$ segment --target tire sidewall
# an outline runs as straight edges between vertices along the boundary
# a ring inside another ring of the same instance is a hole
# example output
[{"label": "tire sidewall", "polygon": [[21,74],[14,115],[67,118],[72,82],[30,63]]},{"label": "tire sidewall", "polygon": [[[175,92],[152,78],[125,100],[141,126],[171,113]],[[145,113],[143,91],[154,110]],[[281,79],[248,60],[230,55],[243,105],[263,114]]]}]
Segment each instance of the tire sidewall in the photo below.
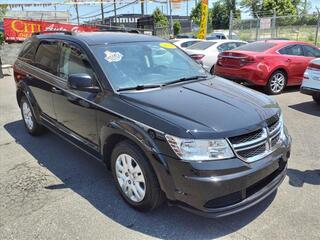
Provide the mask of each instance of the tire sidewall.
[{"label": "tire sidewall", "polygon": [[[266,86],[268,94],[272,95],[276,95],[281,94],[286,87],[287,85],[287,78],[286,74],[282,71],[280,70],[276,70],[278,71],[273,72],[269,78],[267,86]],[[282,74],[284,77],[285,81],[283,87],[281,91],[276,93],[275,91],[274,93],[271,87],[271,81],[274,76],[275,75],[279,73]]]},{"label": "tire sidewall", "polygon": [[[21,99],[20,104],[21,112],[24,124],[27,131],[31,134],[35,134],[37,126],[37,123],[34,116],[33,112],[32,107],[29,102],[25,96],[24,95]],[[26,103],[29,107],[31,111],[31,120],[33,121],[33,125],[32,129],[29,128],[26,123],[23,111],[23,104]]]},{"label": "tire sidewall", "polygon": [[[112,153],[111,158],[111,167],[112,173],[116,186],[122,197],[126,201],[132,206],[139,210],[148,210],[150,203],[149,201],[152,199],[152,193],[153,189],[151,183],[152,179],[150,175],[149,170],[150,166],[146,166],[149,164],[147,159],[144,154],[139,151],[136,146],[128,142],[122,142],[116,146]],[[144,176],[145,180],[145,184],[146,192],[144,198],[141,202],[135,202],[130,199],[126,195],[122,190],[117,178],[116,173],[115,164],[118,156],[122,154],[127,154],[134,158],[141,170]]]}]

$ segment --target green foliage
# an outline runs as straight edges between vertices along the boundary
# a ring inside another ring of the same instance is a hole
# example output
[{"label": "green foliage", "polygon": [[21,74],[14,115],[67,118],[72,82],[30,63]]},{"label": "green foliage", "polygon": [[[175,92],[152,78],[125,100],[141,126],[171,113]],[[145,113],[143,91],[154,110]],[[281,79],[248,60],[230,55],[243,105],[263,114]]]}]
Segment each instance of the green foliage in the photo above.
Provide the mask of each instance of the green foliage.
[{"label": "green foliage", "polygon": [[1,31],[0,33],[0,46],[3,44],[4,40],[4,35]]},{"label": "green foliage", "polygon": [[168,20],[166,16],[162,14],[161,10],[158,8],[156,8],[153,13],[152,15],[154,19],[154,22],[157,27],[164,27],[168,26]]},{"label": "green foliage", "polygon": [[3,18],[5,14],[7,11],[7,5],[1,5],[0,8],[0,20],[3,20]]},{"label": "green foliage", "polygon": [[237,10],[235,5],[232,5],[228,3],[230,1],[219,1],[213,3],[213,7],[211,10],[211,17],[210,19],[212,24],[212,28],[215,29],[225,29],[229,27],[229,19],[230,11],[233,11],[234,16],[233,17],[237,19],[240,19],[240,10]]},{"label": "green foliage", "polygon": [[179,34],[179,32],[180,34],[182,30],[181,23],[178,21],[174,21],[173,28],[174,34],[175,36]]},{"label": "green foliage", "polygon": [[256,12],[257,13],[261,16],[266,15],[272,15],[274,10],[275,10],[277,15],[280,16],[298,14],[300,9],[305,9],[309,6],[304,2],[306,1],[302,0],[253,0],[241,0],[240,5],[241,7],[249,9],[250,12],[252,16],[256,16]]},{"label": "green foliage", "polygon": [[[192,20],[196,25],[200,25],[201,13],[201,2],[200,0],[196,7],[191,10],[191,15],[190,15]],[[209,11],[210,13],[210,10]]]}]

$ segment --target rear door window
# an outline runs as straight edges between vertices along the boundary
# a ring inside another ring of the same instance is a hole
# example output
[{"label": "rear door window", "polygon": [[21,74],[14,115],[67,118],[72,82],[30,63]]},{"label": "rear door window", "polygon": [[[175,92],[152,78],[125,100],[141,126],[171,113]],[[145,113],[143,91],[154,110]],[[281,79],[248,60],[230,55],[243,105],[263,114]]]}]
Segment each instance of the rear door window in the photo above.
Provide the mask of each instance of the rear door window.
[{"label": "rear door window", "polygon": [[304,52],[304,56],[309,57],[318,57],[316,58],[320,57],[320,50],[314,47],[306,45],[301,46],[303,47]]},{"label": "rear door window", "polygon": [[290,45],[283,48],[278,51],[281,54],[297,56],[302,56],[304,55],[303,50],[301,45],[295,44],[297,45]]},{"label": "rear door window", "polygon": [[57,74],[57,69],[58,65],[59,55],[58,43],[54,41],[42,41],[39,46],[35,56],[35,60],[34,61],[36,66],[41,69],[55,75]]}]

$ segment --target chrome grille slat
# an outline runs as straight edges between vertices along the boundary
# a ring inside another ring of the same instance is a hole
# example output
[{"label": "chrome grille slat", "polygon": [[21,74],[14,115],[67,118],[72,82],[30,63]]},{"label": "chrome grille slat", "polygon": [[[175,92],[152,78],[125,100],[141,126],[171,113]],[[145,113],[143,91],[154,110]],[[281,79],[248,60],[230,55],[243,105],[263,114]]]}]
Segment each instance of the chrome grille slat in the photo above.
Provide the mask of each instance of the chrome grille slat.
[{"label": "chrome grille slat", "polygon": [[266,156],[272,152],[276,147],[280,138],[281,128],[281,123],[278,118],[278,120],[267,127],[254,131],[250,133],[238,136],[232,137],[228,139],[238,157],[247,162],[251,162],[256,161]]}]

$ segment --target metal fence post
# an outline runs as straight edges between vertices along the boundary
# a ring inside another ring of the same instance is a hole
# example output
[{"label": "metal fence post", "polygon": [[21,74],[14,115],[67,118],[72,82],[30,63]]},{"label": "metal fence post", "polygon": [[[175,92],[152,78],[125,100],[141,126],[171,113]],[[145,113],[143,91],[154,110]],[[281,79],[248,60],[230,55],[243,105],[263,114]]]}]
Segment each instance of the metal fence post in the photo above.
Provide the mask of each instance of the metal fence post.
[{"label": "metal fence post", "polygon": [[0,58],[0,79],[3,78],[2,66],[1,55]]},{"label": "metal fence post", "polygon": [[315,44],[317,47],[318,37],[320,25],[320,12],[319,8],[317,8],[318,16],[317,21],[317,25],[315,39]]},{"label": "metal fence post", "polygon": [[274,38],[278,37],[276,35],[276,12],[277,11],[273,10],[273,14],[272,25],[272,37]]},{"label": "metal fence post", "polygon": [[233,13],[234,12],[230,11],[229,20],[229,39],[232,39],[232,34],[233,28],[232,30],[233,26]]},{"label": "metal fence post", "polygon": [[260,19],[257,13],[256,15],[257,19],[256,24],[256,35],[255,40],[258,40],[259,36],[260,21]]}]

